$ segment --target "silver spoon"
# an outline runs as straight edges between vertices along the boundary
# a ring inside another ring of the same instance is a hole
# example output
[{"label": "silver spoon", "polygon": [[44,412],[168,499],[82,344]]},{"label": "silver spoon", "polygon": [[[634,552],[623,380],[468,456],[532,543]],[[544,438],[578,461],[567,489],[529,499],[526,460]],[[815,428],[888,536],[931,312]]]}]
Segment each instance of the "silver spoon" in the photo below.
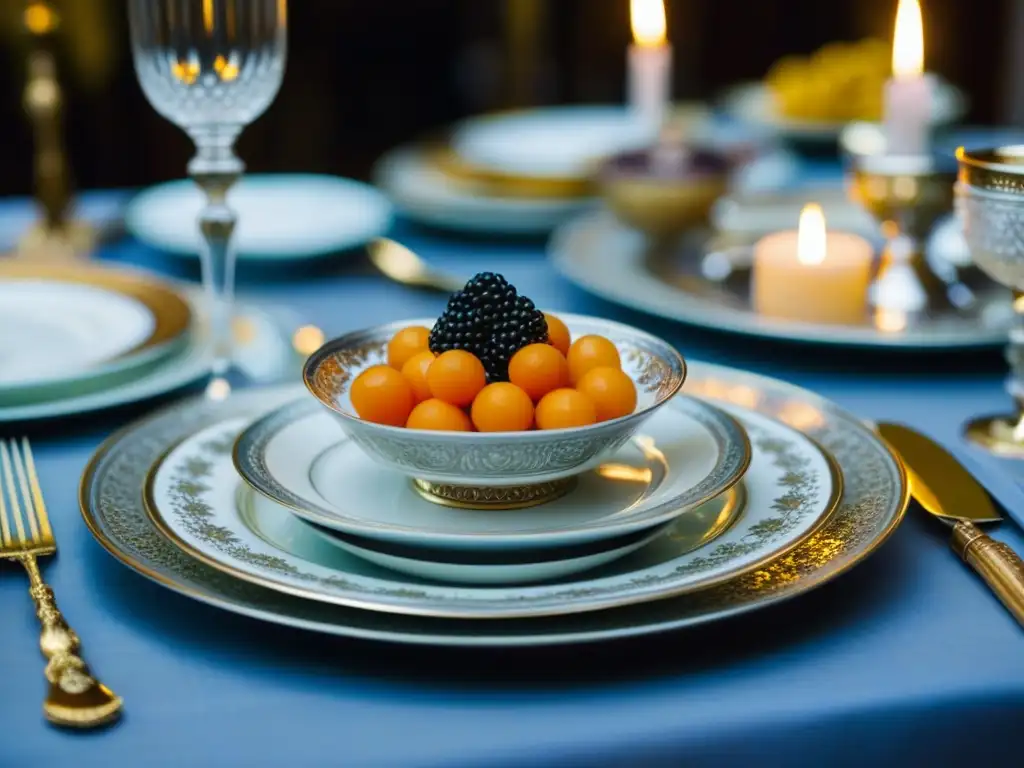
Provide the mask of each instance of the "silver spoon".
[{"label": "silver spoon", "polygon": [[453,293],[464,288],[465,281],[452,275],[434,270],[420,257],[408,248],[388,238],[377,238],[368,245],[368,254],[373,265],[383,274],[398,283],[412,287],[429,289],[445,293]]}]

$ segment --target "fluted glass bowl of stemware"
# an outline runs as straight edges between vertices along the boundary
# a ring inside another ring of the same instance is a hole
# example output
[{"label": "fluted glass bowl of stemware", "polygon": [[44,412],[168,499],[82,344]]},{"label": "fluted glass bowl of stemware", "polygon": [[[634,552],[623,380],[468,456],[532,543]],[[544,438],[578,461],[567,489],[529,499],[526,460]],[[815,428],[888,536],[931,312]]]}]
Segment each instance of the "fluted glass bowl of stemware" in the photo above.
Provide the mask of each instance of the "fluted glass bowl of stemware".
[{"label": "fluted glass bowl of stemware", "polygon": [[971,441],[998,455],[1024,458],[1024,144],[969,151],[961,147],[957,152],[959,171],[956,187],[956,210],[962,222],[966,241],[974,263],[993,279],[1014,291],[1014,309],[1020,319],[1010,333],[1006,356],[1010,371],[1006,386],[1017,407],[1016,414],[979,417],[967,425],[966,434]]}]

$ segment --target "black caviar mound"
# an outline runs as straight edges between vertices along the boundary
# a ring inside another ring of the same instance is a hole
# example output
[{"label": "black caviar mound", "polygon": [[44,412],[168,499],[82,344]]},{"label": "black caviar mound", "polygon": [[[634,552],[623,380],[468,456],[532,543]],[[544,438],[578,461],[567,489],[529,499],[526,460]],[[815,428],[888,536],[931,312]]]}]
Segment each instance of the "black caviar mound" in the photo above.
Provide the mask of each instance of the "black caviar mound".
[{"label": "black caviar mound", "polygon": [[508,362],[519,349],[532,343],[545,343],[548,338],[547,324],[543,314],[528,297],[519,295],[516,289],[502,275],[483,271],[467,282],[464,288],[451,296],[444,311],[432,329],[429,340],[429,348],[435,354],[457,349],[472,353],[483,362],[489,383],[508,380]]}]

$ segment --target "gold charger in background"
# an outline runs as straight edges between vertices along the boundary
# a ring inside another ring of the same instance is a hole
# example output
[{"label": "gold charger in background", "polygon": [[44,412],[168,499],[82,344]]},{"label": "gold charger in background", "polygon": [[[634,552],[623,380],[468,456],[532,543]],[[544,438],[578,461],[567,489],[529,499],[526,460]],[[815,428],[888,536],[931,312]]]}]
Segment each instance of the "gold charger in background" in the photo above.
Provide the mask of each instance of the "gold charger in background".
[{"label": "gold charger in background", "polygon": [[188,302],[172,288],[138,272],[83,264],[62,263],[58,264],[37,264],[24,260],[0,261],[0,281],[31,280],[80,284],[115,292],[138,301],[151,313],[154,321],[149,337],[111,359],[118,360],[150,350],[175,340],[188,330],[192,321],[192,311]]}]

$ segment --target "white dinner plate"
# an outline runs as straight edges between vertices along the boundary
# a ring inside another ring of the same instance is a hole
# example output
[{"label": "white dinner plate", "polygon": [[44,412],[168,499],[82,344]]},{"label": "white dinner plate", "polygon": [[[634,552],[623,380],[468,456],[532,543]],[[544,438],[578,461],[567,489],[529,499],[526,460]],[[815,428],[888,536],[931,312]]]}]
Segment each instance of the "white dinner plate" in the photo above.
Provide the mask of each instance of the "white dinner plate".
[{"label": "white dinner plate", "polygon": [[29,260],[13,260],[0,264],[0,406],[12,406],[46,401],[105,388],[140,375],[164,358],[183,348],[192,320],[192,311],[186,299],[168,285],[140,271],[94,265],[35,264]]},{"label": "white dinner plate", "polygon": [[[64,396],[49,400],[0,407],[0,425],[26,421],[46,420],[114,408],[162,396],[194,384],[209,374],[213,359],[213,346],[203,307],[206,294],[199,289],[182,287],[182,293],[191,305],[194,322],[184,344],[165,358],[158,361],[141,376],[118,382],[102,389]],[[272,318],[260,310],[249,307],[239,307],[237,311],[239,322],[246,330],[236,340],[235,361],[243,370],[266,371],[268,361],[275,361],[280,369],[284,353],[290,351],[290,340],[283,337]]]},{"label": "white dinner plate", "polygon": [[675,397],[646,421],[635,439],[606,458],[594,471],[582,474],[575,488],[560,499],[512,513],[506,510],[460,510],[433,504],[416,493],[407,475],[375,462],[358,444],[342,434],[332,416],[308,396],[257,421],[243,432],[233,452],[236,470],[254,489],[312,523],[352,535],[429,550],[510,552],[515,550],[577,546],[634,534],[660,525],[735,485],[746,469],[750,454],[749,441],[734,419],[699,399]]},{"label": "white dinner plate", "polygon": [[466,163],[503,174],[544,178],[583,178],[591,173],[595,164],[613,153],[643,147],[652,140],[647,128],[629,109],[621,105],[584,105],[525,110],[474,117],[455,127],[450,140],[452,150]]},{"label": "white dinner plate", "polygon": [[[391,225],[392,208],[385,196],[371,186],[345,178],[302,174],[245,175],[228,193],[228,203],[239,215],[233,242],[241,259],[276,261],[302,259],[329,254],[360,246],[385,233]],[[203,194],[191,180],[180,180],[145,189],[129,204],[126,214],[126,228],[136,238],[152,246],[171,253],[197,257],[202,246],[197,221],[203,202]]]},{"label": "white dinner plate", "polygon": [[726,406],[751,434],[755,449],[744,483],[747,501],[738,521],[706,548],[691,550],[675,540],[672,529],[630,557],[578,577],[545,584],[478,587],[439,584],[369,567],[365,561],[340,550],[328,562],[315,562],[274,545],[247,524],[237,505],[239,479],[231,459],[231,446],[246,420],[231,419],[200,430],[176,446],[148,477],[144,494],[149,512],[157,526],[193,556],[242,579],[308,599],[387,612],[455,618],[505,618],[564,614],[592,611],[678,595],[723,582],[760,565],[804,540],[826,520],[841,495],[841,481],[830,460],[813,441],[778,421],[732,406]]}]

